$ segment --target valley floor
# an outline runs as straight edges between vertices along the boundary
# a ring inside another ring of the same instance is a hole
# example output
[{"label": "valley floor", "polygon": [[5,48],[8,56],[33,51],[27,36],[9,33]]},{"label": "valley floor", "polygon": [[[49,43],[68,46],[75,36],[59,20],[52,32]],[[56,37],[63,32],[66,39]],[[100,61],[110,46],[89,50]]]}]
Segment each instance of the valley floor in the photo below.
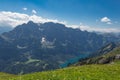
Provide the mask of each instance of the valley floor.
[{"label": "valley floor", "polygon": [[86,65],[78,67],[68,67],[70,68],[59,69],[54,71],[38,72],[29,74],[21,75],[22,76],[8,74],[2,73],[0,73],[0,80],[120,80],[120,62],[117,62],[112,64],[98,65]]}]

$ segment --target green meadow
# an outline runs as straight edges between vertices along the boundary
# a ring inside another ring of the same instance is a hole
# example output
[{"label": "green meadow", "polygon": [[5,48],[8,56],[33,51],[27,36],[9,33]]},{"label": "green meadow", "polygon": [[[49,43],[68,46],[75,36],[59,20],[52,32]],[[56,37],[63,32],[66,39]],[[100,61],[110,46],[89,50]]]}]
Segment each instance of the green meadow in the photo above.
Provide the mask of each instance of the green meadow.
[{"label": "green meadow", "polygon": [[2,73],[0,73],[0,80],[120,80],[120,64],[118,60],[116,63],[102,65],[101,63],[101,65],[99,64],[79,66],[80,67],[72,67],[61,69],[55,70],[53,71],[39,72],[29,74],[19,75],[14,75]]}]

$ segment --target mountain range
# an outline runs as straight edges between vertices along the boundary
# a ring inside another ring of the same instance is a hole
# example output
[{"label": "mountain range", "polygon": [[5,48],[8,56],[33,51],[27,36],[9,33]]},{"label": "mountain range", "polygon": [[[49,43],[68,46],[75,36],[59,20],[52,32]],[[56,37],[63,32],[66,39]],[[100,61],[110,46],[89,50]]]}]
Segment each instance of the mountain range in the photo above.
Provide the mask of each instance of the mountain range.
[{"label": "mountain range", "polygon": [[98,34],[97,34],[94,32],[81,31],[80,29],[75,29],[69,28],[62,24],[58,23],[49,22],[43,23],[35,23],[31,21],[29,21],[26,25],[24,22],[24,24],[16,26],[14,29],[8,32],[5,32],[0,35],[0,72],[6,72],[16,74],[23,73],[39,72],[37,71],[51,70],[56,69],[60,67],[60,64],[62,64],[68,60],[75,57],[80,56],[78,59],[80,60],[91,55],[95,55],[94,52],[95,52],[105,45],[106,45],[111,42],[116,42],[120,41],[118,36],[106,36]]}]

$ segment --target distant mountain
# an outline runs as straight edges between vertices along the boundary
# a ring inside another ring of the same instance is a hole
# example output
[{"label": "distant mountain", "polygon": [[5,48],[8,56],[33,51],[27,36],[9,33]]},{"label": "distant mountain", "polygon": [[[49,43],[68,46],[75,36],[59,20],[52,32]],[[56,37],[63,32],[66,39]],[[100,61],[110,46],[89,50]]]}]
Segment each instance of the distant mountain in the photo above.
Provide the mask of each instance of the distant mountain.
[{"label": "distant mountain", "polygon": [[0,71],[4,72],[15,73],[15,74],[22,73],[26,73],[39,71],[48,70],[59,68],[59,65],[64,63],[67,60],[74,57],[79,56],[80,60],[85,54],[85,58],[86,57],[93,54],[90,53],[96,52],[99,48],[112,41],[117,41],[120,39],[117,37],[106,37],[102,35],[99,35],[95,33],[84,31],[79,30],[81,29],[76,29],[68,28],[64,25],[62,24],[49,22],[42,24],[34,23],[31,21],[26,24],[23,24],[16,27],[12,30],[8,32],[6,32],[0,35]]},{"label": "distant mountain", "polygon": [[0,25],[0,34],[6,32],[7,32],[13,29],[14,28],[3,26],[1,27]]}]

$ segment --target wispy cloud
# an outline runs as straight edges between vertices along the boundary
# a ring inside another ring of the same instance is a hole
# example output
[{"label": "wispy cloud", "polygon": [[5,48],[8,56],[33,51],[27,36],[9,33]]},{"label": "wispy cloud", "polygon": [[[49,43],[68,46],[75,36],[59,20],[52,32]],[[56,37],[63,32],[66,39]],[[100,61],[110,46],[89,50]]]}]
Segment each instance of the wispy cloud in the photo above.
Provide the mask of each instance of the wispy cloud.
[{"label": "wispy cloud", "polygon": [[38,13],[37,12],[37,11],[33,9],[32,12],[34,14]]},{"label": "wispy cloud", "polygon": [[25,7],[22,9],[26,11],[28,9]]},{"label": "wispy cloud", "polygon": [[120,30],[117,28],[102,28],[95,26],[97,27],[90,26],[80,23],[80,25],[67,25],[66,23],[66,26],[74,28],[77,28],[83,31],[85,31],[85,30],[89,32],[98,32],[109,33],[113,32],[116,33],[120,32]]},{"label": "wispy cloud", "polygon": [[102,19],[101,17],[101,22],[103,22],[107,24],[112,24],[110,19],[107,17],[103,17]]},{"label": "wispy cloud", "polygon": [[[36,14],[31,15],[25,14],[14,12],[6,11],[8,12],[4,11],[1,11],[0,14],[0,26],[5,26],[16,27],[16,26],[21,24],[26,23],[29,21],[32,21],[36,23],[42,23],[49,22],[60,23],[66,25],[66,27],[77,28],[83,30],[83,31],[86,30],[90,32],[94,31],[101,32],[120,32],[120,29],[116,28],[102,28],[95,26],[97,27],[93,27],[86,25],[85,25],[81,23],[79,24],[81,25],[68,25],[70,24],[65,21],[60,21],[56,19],[50,19],[44,18],[40,16],[34,15]],[[109,20],[106,19],[101,20],[105,22],[109,22],[112,20],[107,19]]]},{"label": "wispy cloud", "polygon": [[97,27],[93,27],[86,25],[81,25],[79,26],[81,30],[86,30],[90,32],[94,32],[92,31],[99,32],[103,32],[108,33],[112,32],[116,33],[120,32],[120,30],[117,28],[103,28]]},{"label": "wispy cloud", "polygon": [[50,22],[61,23],[65,24],[63,23],[65,22],[59,21],[56,19],[57,20],[44,18],[43,17],[35,15],[36,14],[30,15],[20,13],[7,11],[8,12],[4,11],[1,11],[0,14],[0,26],[7,26],[16,27],[16,26],[21,24],[26,23],[29,21],[32,21],[36,23],[41,23]]}]

